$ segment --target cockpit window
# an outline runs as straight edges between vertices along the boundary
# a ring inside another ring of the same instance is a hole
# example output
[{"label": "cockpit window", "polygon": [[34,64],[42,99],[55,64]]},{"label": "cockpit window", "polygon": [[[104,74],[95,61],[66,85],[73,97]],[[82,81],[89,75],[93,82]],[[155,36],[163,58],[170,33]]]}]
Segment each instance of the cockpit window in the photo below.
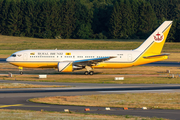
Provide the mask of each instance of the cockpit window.
[{"label": "cockpit window", "polygon": [[16,57],[16,54],[13,54],[10,56],[15,57]]}]

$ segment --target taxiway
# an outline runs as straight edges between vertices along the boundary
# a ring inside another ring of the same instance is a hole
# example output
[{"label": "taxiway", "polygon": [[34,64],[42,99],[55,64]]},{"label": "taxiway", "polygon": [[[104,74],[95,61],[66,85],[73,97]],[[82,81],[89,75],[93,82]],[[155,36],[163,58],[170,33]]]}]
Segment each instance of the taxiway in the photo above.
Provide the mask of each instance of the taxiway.
[{"label": "taxiway", "polygon": [[[43,88],[11,89],[0,89],[0,108],[3,109],[16,109],[31,110],[35,110],[39,111],[43,109],[43,110],[48,111],[64,111],[64,109],[69,109],[70,111],[81,112],[87,112],[83,110],[87,107],[81,106],[75,106],[57,105],[53,105],[34,103],[28,101],[28,99],[37,97],[54,96],[66,96],[83,95],[102,94],[115,93],[115,94],[142,92],[180,92],[180,85],[176,84],[97,84],[75,83],[67,83],[45,82],[41,82],[19,81],[14,81],[0,80],[0,83],[6,82],[11,82],[26,83],[31,84],[52,85],[60,85],[73,86],[70,88]],[[113,108],[112,107],[110,111],[105,111],[105,107],[88,107],[91,111],[87,111],[89,112],[87,113],[105,114],[114,115],[131,115],[147,117],[155,117],[173,119],[178,120],[180,117],[180,110],[172,110],[150,109],[146,110],[138,109],[134,109],[124,110],[121,108]]]}]

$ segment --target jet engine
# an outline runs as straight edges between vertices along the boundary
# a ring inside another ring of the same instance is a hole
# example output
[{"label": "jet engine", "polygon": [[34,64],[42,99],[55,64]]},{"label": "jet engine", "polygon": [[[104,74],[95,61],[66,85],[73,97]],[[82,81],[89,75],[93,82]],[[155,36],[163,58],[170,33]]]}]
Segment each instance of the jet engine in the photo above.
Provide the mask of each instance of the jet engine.
[{"label": "jet engine", "polygon": [[73,63],[71,62],[59,62],[58,65],[58,71],[61,72],[73,72],[75,70],[80,70],[84,68],[85,67],[79,66],[73,66]]},{"label": "jet engine", "polygon": [[61,72],[72,72],[73,70],[72,62],[59,62],[58,65],[58,71]]}]

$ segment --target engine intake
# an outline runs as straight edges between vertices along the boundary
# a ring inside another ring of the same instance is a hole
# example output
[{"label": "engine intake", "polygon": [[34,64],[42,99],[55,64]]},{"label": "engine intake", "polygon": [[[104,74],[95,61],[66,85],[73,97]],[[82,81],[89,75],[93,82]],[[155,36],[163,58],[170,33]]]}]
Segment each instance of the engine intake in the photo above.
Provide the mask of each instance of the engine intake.
[{"label": "engine intake", "polygon": [[59,62],[58,65],[58,71],[61,72],[72,72],[73,70],[72,62]]}]

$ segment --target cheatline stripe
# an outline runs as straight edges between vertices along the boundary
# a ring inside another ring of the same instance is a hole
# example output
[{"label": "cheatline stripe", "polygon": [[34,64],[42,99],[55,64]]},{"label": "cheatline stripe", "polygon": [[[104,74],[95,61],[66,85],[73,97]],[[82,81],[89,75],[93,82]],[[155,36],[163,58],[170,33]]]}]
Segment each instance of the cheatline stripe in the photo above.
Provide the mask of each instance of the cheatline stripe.
[{"label": "cheatline stripe", "polygon": [[141,53],[133,62],[134,62],[147,50],[154,42],[154,41]]},{"label": "cheatline stripe", "polygon": [[117,62],[113,61],[115,62],[111,61],[105,61],[105,63],[132,63],[136,61],[148,48],[155,42],[153,40],[152,43],[139,55],[134,61],[130,62]]}]

